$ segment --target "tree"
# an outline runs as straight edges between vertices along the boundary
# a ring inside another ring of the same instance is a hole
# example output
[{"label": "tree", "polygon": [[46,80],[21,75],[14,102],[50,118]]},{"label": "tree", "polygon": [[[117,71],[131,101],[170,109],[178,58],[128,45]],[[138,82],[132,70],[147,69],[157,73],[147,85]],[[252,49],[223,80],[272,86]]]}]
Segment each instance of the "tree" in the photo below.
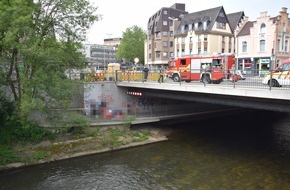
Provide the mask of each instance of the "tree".
[{"label": "tree", "polygon": [[71,90],[74,85],[71,80],[65,79],[64,74],[67,69],[74,68],[79,69],[83,67],[84,57],[80,50],[82,47],[81,42],[85,40],[86,32],[94,22],[98,20],[99,16],[95,14],[96,8],[91,5],[88,0],[0,0],[0,7],[0,85],[9,86],[11,92],[17,105],[17,109],[23,120],[27,119],[31,111],[36,110],[50,110],[54,108],[66,108],[72,98]]},{"label": "tree", "polygon": [[120,60],[124,58],[129,61],[132,62],[134,61],[134,58],[138,57],[140,61],[144,63],[144,42],[146,38],[146,34],[144,30],[135,25],[135,26],[126,29],[126,32],[123,32],[122,40],[118,48],[117,53],[117,59]]}]

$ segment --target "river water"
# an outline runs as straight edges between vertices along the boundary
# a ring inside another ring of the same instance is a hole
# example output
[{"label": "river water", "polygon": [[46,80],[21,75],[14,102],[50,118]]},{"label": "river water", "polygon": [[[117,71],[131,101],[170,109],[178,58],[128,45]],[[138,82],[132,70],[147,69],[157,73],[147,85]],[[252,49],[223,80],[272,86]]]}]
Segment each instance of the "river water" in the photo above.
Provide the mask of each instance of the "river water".
[{"label": "river water", "polygon": [[204,121],[198,121],[162,126],[152,126],[166,129],[171,131],[170,140],[162,142],[129,149],[61,161],[30,167],[8,171],[0,173],[0,189],[11,190],[31,189],[40,190],[72,190],[76,189],[93,190],[218,190],[290,190],[290,117],[281,113],[263,112],[253,112]]}]

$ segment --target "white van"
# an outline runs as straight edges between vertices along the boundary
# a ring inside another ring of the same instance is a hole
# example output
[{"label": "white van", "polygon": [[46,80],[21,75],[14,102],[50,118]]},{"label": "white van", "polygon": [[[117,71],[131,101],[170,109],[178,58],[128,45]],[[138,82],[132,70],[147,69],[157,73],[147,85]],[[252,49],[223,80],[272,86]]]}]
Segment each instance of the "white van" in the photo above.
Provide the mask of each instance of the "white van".
[{"label": "white van", "polygon": [[276,87],[287,86],[285,85],[289,86],[290,84],[290,58],[289,58],[284,61],[283,61],[281,65],[271,72],[267,73],[263,79],[262,82],[263,84],[268,85],[272,87]]}]

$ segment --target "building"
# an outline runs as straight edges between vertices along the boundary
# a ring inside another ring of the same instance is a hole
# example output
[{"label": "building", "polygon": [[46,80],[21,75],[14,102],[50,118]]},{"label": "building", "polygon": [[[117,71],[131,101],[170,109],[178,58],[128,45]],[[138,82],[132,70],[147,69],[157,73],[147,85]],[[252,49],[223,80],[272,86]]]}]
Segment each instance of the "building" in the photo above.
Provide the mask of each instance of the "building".
[{"label": "building", "polygon": [[162,65],[167,65],[169,59],[173,57],[181,57],[186,55],[210,53],[235,53],[235,40],[234,31],[245,15],[243,11],[227,15],[222,6],[189,14],[185,9],[185,4],[179,4],[177,3],[168,8],[161,8],[159,11],[149,18],[148,25],[148,35],[147,40],[145,43],[145,63],[149,64],[151,69],[155,69]]},{"label": "building", "polygon": [[89,65],[92,66],[96,67],[96,69],[100,69],[107,68],[107,65],[110,63],[116,63],[118,62],[116,56],[117,50],[119,45],[120,45],[122,38],[107,38],[109,39],[104,39],[104,43],[103,45],[99,44],[85,44],[85,50],[84,54],[85,54]]},{"label": "building", "polygon": [[145,64],[148,64],[151,70],[157,69],[161,65],[167,64],[169,59],[170,59],[170,55],[173,55],[174,47],[173,42],[174,44],[174,37],[173,32],[174,32],[172,27],[174,18],[181,20],[183,15],[188,14],[185,10],[185,4],[176,3],[170,7],[166,7],[162,8],[155,13],[149,18],[147,26],[148,32],[147,39],[145,43]]},{"label": "building", "polygon": [[262,75],[271,70],[275,68],[284,60],[290,57],[289,47],[290,37],[290,20],[287,12],[287,8],[283,7],[280,12],[278,16],[271,17],[265,12],[261,12],[259,16],[256,21],[248,21],[247,17],[240,23],[239,27],[235,31],[237,43],[236,44],[236,57],[238,61],[238,67],[243,70],[245,70],[249,73],[256,75]]},{"label": "building", "polygon": [[234,13],[227,15],[224,9],[221,5],[220,7],[210,9],[192,13],[185,15],[181,21],[176,31],[175,38],[175,56],[180,57],[187,55],[197,54],[220,53],[235,53],[235,48],[234,50],[235,45],[234,30],[241,21],[244,16],[244,12],[240,12]]},{"label": "building", "polygon": [[104,40],[104,45],[108,45],[113,46],[117,48],[118,48],[118,47],[120,44],[122,40],[122,38],[107,38],[105,39]]}]

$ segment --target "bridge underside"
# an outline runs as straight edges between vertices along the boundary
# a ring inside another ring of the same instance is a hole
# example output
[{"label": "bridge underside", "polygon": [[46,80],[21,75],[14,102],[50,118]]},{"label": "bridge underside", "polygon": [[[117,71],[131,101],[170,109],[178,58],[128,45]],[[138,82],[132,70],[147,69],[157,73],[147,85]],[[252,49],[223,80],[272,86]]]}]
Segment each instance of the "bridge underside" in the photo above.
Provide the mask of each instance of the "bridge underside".
[{"label": "bridge underside", "polygon": [[[283,112],[290,112],[290,103],[288,100],[266,99],[262,98],[258,98],[239,96],[223,95],[211,94],[192,92],[170,91],[165,90],[149,89],[141,89],[137,90],[140,91],[144,97],[154,97],[170,99],[185,101],[194,102],[214,104],[246,108],[263,110]],[[136,88],[132,89],[128,88],[128,91],[132,90],[136,92]]]}]

